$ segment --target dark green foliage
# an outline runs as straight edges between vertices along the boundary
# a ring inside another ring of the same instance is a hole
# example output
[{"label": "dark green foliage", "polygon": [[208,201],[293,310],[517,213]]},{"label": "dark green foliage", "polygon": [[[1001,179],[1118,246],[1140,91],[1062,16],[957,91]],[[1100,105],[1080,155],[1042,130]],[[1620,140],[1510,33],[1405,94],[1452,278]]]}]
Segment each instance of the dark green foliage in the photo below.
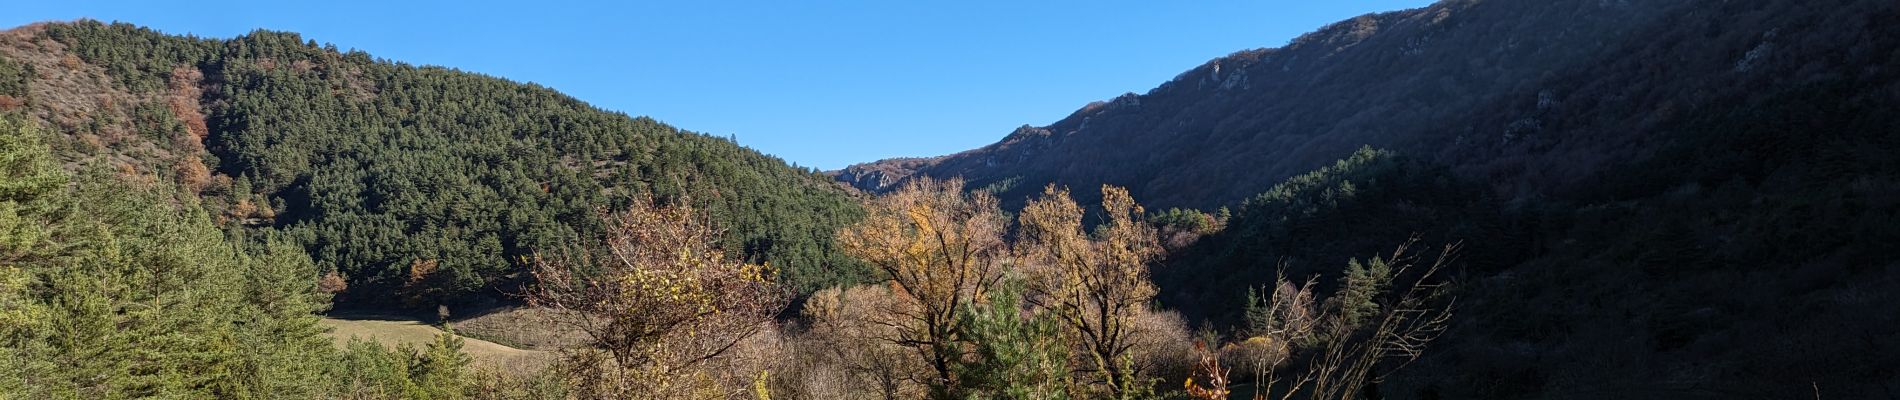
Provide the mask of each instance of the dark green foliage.
[{"label": "dark green foliage", "polygon": [[1368,263],[1362,263],[1356,258],[1349,261],[1338,292],[1333,299],[1338,303],[1340,320],[1349,326],[1359,326],[1372,317],[1381,313],[1381,306],[1378,302],[1378,297],[1390,287],[1393,272],[1384,259],[1374,256]]},{"label": "dark green foliage", "polygon": [[332,371],[337,380],[338,394],[351,398],[384,399],[404,398],[419,390],[410,373],[410,356],[414,353],[405,349],[401,351],[392,350],[376,342],[359,340],[352,338],[346,345]]},{"label": "dark green foliage", "polygon": [[55,166],[37,131],[9,115],[0,115],[0,370],[14,373],[0,375],[0,394],[19,393],[41,384],[41,375],[51,373],[56,367],[54,358],[41,356],[50,353],[52,305],[47,303],[40,288],[48,273],[43,270],[69,246],[57,244],[66,241],[55,236],[67,225],[60,222],[69,216],[69,204],[59,199],[65,193],[66,175]]},{"label": "dark green foliage", "polygon": [[161,91],[167,87],[167,79],[176,67],[193,67],[212,60],[217,51],[217,41],[189,36],[180,37],[160,35],[148,29],[122,23],[106,24],[88,20],[69,25],[57,24],[48,27],[46,34],[71,46],[70,50],[88,62],[100,66],[134,92],[145,93]]},{"label": "dark green foliage", "polygon": [[[1892,305],[1900,301],[1900,266],[1889,254],[1900,233],[1900,124],[1893,114],[1900,92],[1871,90],[1900,83],[1900,70],[1882,67],[1900,59],[1900,26],[1877,21],[1900,16],[1893,3],[1861,4],[1830,16],[1806,8],[1837,9],[1840,5],[1744,3],[1733,7],[1764,7],[1763,15],[1810,15],[1802,24],[1780,28],[1786,42],[1886,51],[1841,51],[1822,58],[1768,59],[1752,67],[1761,75],[1749,84],[1721,87],[1697,97],[1700,110],[1660,128],[1677,134],[1656,148],[1654,157],[1605,171],[1577,190],[1573,203],[1542,208],[1538,247],[1545,250],[1508,275],[1478,281],[1468,316],[1489,321],[1452,332],[1446,351],[1461,355],[1435,359],[1405,386],[1433,388],[1449,398],[1477,395],[1460,387],[1462,382],[1499,382],[1484,394],[1499,399],[1586,390],[1594,382],[1654,382],[1679,376],[1682,366],[1696,365],[1711,384],[1673,381],[1599,389],[1605,396],[1629,398],[1687,398],[1778,397],[1876,398],[1900,392],[1891,372],[1900,367],[1900,349],[1887,339],[1900,332]],[[1436,386],[1446,376],[1422,371],[1460,368],[1460,380]]]},{"label": "dark green foliage", "polygon": [[314,289],[313,265],[301,251],[280,241],[266,241],[251,249],[228,240],[188,198],[158,187],[123,182],[102,173],[86,173],[71,184],[48,163],[48,148],[37,144],[37,132],[10,116],[0,117],[0,201],[4,201],[0,230],[7,238],[0,250],[0,301],[10,305],[0,316],[0,367],[15,373],[0,383],[0,392],[33,398],[102,397],[185,397],[189,398],[316,397],[323,393],[323,376],[309,372],[326,362],[331,346],[316,326],[316,314],[328,304]]},{"label": "dark green foliage", "polygon": [[416,356],[412,362],[412,374],[421,392],[421,397],[431,399],[464,399],[474,384],[469,366],[472,361],[468,355],[462,352],[463,340],[450,330],[436,335],[435,340]]},{"label": "dark green foliage", "polygon": [[27,93],[27,84],[32,75],[32,70],[25,65],[12,60],[4,56],[0,56],[0,96],[10,96],[17,99],[25,97]]},{"label": "dark green foliage", "polygon": [[391,348],[379,343],[352,338],[344,344],[335,361],[322,371],[329,385],[327,395],[307,398],[385,399],[420,400],[500,399],[567,399],[560,381],[547,375],[515,376],[473,369],[469,355],[462,352],[463,339],[451,332],[442,332],[420,349],[407,345]]},{"label": "dark green foliage", "polygon": [[1013,280],[988,293],[988,303],[963,308],[959,316],[966,328],[964,339],[971,343],[973,358],[957,367],[966,399],[1052,400],[1067,399],[1071,376],[1067,362],[1070,356],[1067,343],[1060,337],[1060,328],[1053,319],[1025,314],[1021,302],[1023,291],[1022,282]]},{"label": "dark green foliage", "polygon": [[330,296],[317,290],[318,270],[300,246],[276,236],[250,242],[244,254],[245,260],[253,266],[245,271],[239,323],[244,326],[237,338],[240,347],[246,350],[247,356],[239,374],[253,393],[262,397],[314,397],[324,393],[332,383],[326,380],[327,364],[334,356],[332,339],[321,335],[325,332],[316,313],[329,308]]},{"label": "dark green foliage", "polygon": [[[203,139],[213,174],[231,182],[229,189],[207,190],[206,206],[236,224],[274,228],[299,242],[322,268],[343,271],[354,288],[339,300],[415,306],[501,297],[525,279],[526,260],[537,252],[577,251],[601,237],[596,210],[621,206],[637,193],[697,203],[728,231],[726,247],[749,261],[775,264],[786,281],[801,290],[859,281],[865,268],[833,251],[830,238],[838,227],[860,215],[856,204],[824,177],[715,137],[682,131],[653,120],[600,110],[546,88],[447,69],[378,61],[361,52],[341,52],[288,33],[259,31],[227,41],[168,36],[130,25],[83,22],[48,26],[46,34],[70,46],[86,62],[100,65],[132,92],[145,94],[175,84],[175,68],[201,69],[211,91],[203,95],[209,136]],[[162,138],[181,129],[164,109],[137,109],[140,131]]]},{"label": "dark green foliage", "polygon": [[248,389],[239,383],[248,352],[239,352],[238,337],[245,326],[237,324],[244,267],[240,256],[203,217],[168,209],[166,197],[149,193],[113,194],[124,189],[98,183],[111,178],[91,177],[82,182],[80,209],[73,214],[74,236],[57,238],[82,243],[71,249],[71,255],[32,268],[40,275],[39,300],[50,307],[47,330],[58,333],[47,337],[46,346],[25,356],[29,359],[51,360],[52,368],[37,378],[46,380],[26,385],[31,392],[92,397],[108,394],[140,396],[241,397]]},{"label": "dark green foliage", "polygon": [[995,195],[1012,191],[1021,180],[1020,177],[1009,177],[988,184],[974,191],[986,192]]},{"label": "dark green foliage", "polygon": [[60,245],[50,240],[49,222],[63,218],[65,214],[59,195],[67,181],[67,174],[60,170],[44,144],[38,131],[13,116],[0,114],[0,179],[0,219],[0,247],[0,265],[41,260],[58,254]]},{"label": "dark green foliage", "polygon": [[[1418,235],[1426,246],[1461,241],[1488,243],[1468,251],[1462,258],[1467,267],[1492,268],[1513,257],[1516,228],[1477,185],[1458,180],[1446,172],[1382,150],[1364,148],[1325,168],[1291,178],[1244,202],[1226,222],[1225,228],[1173,253],[1167,267],[1154,270],[1163,303],[1196,318],[1212,319],[1227,326],[1241,322],[1240,307],[1249,287],[1270,283],[1282,266],[1288,276],[1340,277],[1340,264],[1389,251],[1390,246]],[[1330,279],[1323,284],[1338,285]]]},{"label": "dark green foliage", "polygon": [[1212,233],[1218,229],[1222,221],[1218,221],[1212,216],[1199,210],[1191,209],[1172,208],[1165,211],[1155,213],[1148,217],[1148,221],[1165,229],[1174,229],[1204,234]]},{"label": "dark green foliage", "polygon": [[318,314],[329,306],[329,297],[316,289],[317,269],[301,246],[269,232],[255,237],[218,229],[190,197],[134,177],[112,176],[92,169],[71,180],[52,163],[48,148],[38,143],[38,133],[10,115],[0,116],[0,372],[0,398],[206,398],[253,399],[354,398],[463,399],[476,392],[523,398],[559,398],[558,392],[528,380],[519,388],[478,380],[458,338],[446,333],[425,349],[391,351],[373,343],[353,342],[340,354],[318,323]]}]

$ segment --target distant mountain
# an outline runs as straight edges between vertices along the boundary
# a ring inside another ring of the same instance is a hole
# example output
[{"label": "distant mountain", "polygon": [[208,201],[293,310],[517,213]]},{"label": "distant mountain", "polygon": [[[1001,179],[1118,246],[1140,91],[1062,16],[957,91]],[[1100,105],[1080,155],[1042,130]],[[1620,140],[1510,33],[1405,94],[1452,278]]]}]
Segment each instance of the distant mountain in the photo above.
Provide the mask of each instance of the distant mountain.
[{"label": "distant mountain", "polygon": [[483,302],[516,293],[533,255],[584,250],[603,236],[596,212],[623,206],[638,193],[699,204],[729,231],[727,248],[752,261],[772,263],[793,286],[807,290],[862,279],[868,271],[832,249],[831,235],[862,212],[846,190],[823,176],[722,139],[600,109],[544,87],[438,67],[419,67],[319,44],[292,33],[259,31],[227,40],[168,35],[128,24],[81,21],[31,25],[0,33],[0,112],[23,114],[53,134],[48,143],[70,169],[115,169],[128,180],[167,184],[193,195],[224,225],[250,235],[279,234],[297,239],[320,266],[346,277],[350,288],[338,297],[347,304],[415,306]]},{"label": "distant mountain", "polygon": [[1838,24],[1862,24],[1887,5],[1877,1],[1771,1],[1447,0],[1425,8],[1367,15],[1329,25],[1279,48],[1249,50],[1212,60],[1148,91],[1088,105],[1052,125],[1018,128],[993,145],[937,158],[888,160],[852,166],[836,172],[840,179],[864,189],[879,190],[913,174],[966,177],[976,187],[1012,180],[1002,199],[1019,200],[1052,181],[1080,187],[1106,183],[1126,186],[1155,206],[1212,208],[1237,202],[1285,179],[1342,158],[1365,144],[1453,165],[1462,175],[1493,182],[1500,194],[1517,199],[1554,195],[1613,166],[1649,159],[1662,144],[1679,138],[1668,126],[1712,112],[1718,100],[1749,97],[1763,88],[1802,84],[1796,77],[1824,77],[1841,55],[1881,49],[1852,41],[1855,33]]},{"label": "distant mountain", "polygon": [[1884,0],[1446,0],[1425,8],[1363,16],[1327,26],[1279,48],[1243,51],[1208,62],[1146,92],[1088,105],[1052,125],[1020,127],[995,144],[943,157],[874,162],[834,172],[839,179],[863,190],[883,190],[916,176],[960,177],[1016,206],[1050,182],[1075,187],[1078,196],[1101,184],[1125,185],[1150,209],[1229,207],[1225,229],[1177,249],[1155,273],[1162,304],[1217,327],[1238,323],[1248,289],[1267,285],[1277,270],[1330,282],[1350,258],[1371,258],[1416,235],[1428,247],[1462,241],[1458,322],[1424,359],[1380,385],[1379,398],[1881,398],[1900,393],[1899,319],[1900,265],[1886,254],[1900,236],[1900,66],[1900,3]]}]

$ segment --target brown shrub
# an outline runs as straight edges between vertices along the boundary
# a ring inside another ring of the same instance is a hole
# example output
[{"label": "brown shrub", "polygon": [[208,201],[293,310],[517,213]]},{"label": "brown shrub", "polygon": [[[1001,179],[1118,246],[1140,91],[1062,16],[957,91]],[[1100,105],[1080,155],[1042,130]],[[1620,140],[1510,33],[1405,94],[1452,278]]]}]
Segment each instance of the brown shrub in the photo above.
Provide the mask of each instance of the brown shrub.
[{"label": "brown shrub", "polygon": [[896,315],[910,309],[907,302],[892,294],[891,290],[882,286],[860,286],[844,289],[835,288],[822,290],[812,295],[800,312],[806,322],[802,333],[788,339],[788,353],[792,358],[785,370],[774,375],[774,391],[790,398],[912,399],[925,397],[928,392],[926,383],[935,376],[916,350],[893,343],[901,331],[891,323],[900,319]]},{"label": "brown shrub", "polygon": [[178,182],[187,193],[196,194],[202,192],[208,185],[211,179],[209,171],[201,161],[195,156],[188,155],[179,158],[175,170]]},{"label": "brown shrub", "polygon": [[342,293],[348,289],[347,281],[342,277],[338,271],[332,269],[323,274],[318,281],[318,290],[324,293],[333,294]]},{"label": "brown shrub", "polygon": [[1261,336],[1255,336],[1240,342],[1227,344],[1219,351],[1223,363],[1237,369],[1243,378],[1249,378],[1256,385],[1266,382],[1275,371],[1289,359],[1291,348],[1287,342]]},{"label": "brown shrub", "polygon": [[257,207],[252,203],[250,199],[241,199],[228,210],[227,215],[234,219],[245,219],[256,213]]},{"label": "brown shrub", "polygon": [[170,93],[167,99],[168,108],[186,127],[193,139],[200,141],[208,135],[208,127],[201,109],[199,100],[202,95],[200,86],[203,76],[202,72],[192,67],[180,66],[172,71],[169,79]]},{"label": "brown shrub", "polygon": [[1145,311],[1138,315],[1130,326],[1128,354],[1133,358],[1137,378],[1149,378],[1158,379],[1162,382],[1179,382],[1187,378],[1196,361],[1192,347],[1193,337],[1179,313],[1171,311]]}]

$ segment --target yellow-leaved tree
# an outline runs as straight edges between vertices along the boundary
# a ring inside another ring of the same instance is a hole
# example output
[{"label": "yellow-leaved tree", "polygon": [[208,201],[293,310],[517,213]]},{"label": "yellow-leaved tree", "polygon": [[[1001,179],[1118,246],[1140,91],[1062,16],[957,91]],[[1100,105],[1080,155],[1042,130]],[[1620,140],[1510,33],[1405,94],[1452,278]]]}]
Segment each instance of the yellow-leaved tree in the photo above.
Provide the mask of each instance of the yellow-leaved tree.
[{"label": "yellow-leaved tree", "polygon": [[650,199],[638,201],[626,211],[604,215],[608,233],[603,251],[591,254],[539,258],[533,271],[540,284],[528,297],[533,305],[553,310],[557,320],[587,334],[590,346],[567,353],[563,373],[572,381],[574,394],[584,398],[725,398],[745,393],[747,384],[756,374],[709,366],[743,341],[771,325],[773,317],[785,307],[788,297],[768,267],[730,258],[719,246],[721,231],[687,204],[659,204]]},{"label": "yellow-leaved tree", "polygon": [[896,299],[878,322],[893,328],[882,340],[915,350],[935,375],[923,379],[935,398],[951,398],[959,384],[955,366],[966,357],[968,350],[961,342],[966,329],[958,319],[959,310],[981,300],[1001,278],[1008,251],[1003,236],[1008,222],[995,198],[985,193],[967,193],[961,180],[918,179],[910,182],[897,191],[871,200],[865,220],[841,230],[837,241],[843,250],[878,269]]},{"label": "yellow-leaved tree", "polygon": [[1071,340],[1088,359],[1078,370],[1096,374],[1108,397],[1127,398],[1144,394],[1150,385],[1136,378],[1140,374],[1130,352],[1135,323],[1157,291],[1149,279],[1149,266],[1163,255],[1156,228],[1144,220],[1144,210],[1124,188],[1103,185],[1103,223],[1092,233],[1084,229],[1084,210],[1071,197],[1068,190],[1050,184],[1039,199],[1029,202],[1020,216],[1021,234],[1016,247],[1020,269],[1030,280],[1028,300],[1061,322]]}]

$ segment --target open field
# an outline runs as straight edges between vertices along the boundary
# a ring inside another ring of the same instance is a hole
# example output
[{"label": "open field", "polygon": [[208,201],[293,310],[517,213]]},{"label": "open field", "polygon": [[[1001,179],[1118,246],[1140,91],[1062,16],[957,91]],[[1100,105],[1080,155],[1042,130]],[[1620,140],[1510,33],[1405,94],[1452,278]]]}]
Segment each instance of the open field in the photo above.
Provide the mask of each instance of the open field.
[{"label": "open field", "polygon": [[553,321],[547,310],[522,307],[511,307],[487,310],[454,319],[451,324],[458,334],[473,338],[477,338],[519,349],[551,351],[580,345],[586,341],[583,334],[567,326]]},{"label": "open field", "polygon": [[[388,346],[407,345],[419,348],[426,346],[442,330],[415,320],[393,319],[352,319],[324,318],[321,323],[332,330],[329,334],[340,347],[352,337],[376,341]],[[549,351],[519,349],[484,340],[464,336],[464,351],[472,357],[477,367],[524,374],[541,370],[556,359],[557,354]]]}]

